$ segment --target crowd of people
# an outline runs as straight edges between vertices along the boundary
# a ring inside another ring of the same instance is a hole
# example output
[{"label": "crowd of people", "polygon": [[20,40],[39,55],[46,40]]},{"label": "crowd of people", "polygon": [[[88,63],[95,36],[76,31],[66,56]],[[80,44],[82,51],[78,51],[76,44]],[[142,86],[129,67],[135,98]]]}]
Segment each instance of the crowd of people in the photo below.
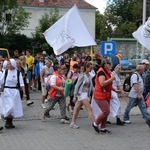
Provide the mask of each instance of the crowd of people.
[{"label": "crowd of people", "polygon": [[[59,104],[61,117],[60,122],[66,124],[70,124],[70,128],[78,129],[79,127],[76,123],[79,111],[85,107],[90,118],[94,129],[96,132],[106,134],[112,134],[107,128],[107,123],[111,124],[109,117],[111,116],[116,118],[116,124],[123,126],[125,123],[130,124],[129,115],[130,111],[134,106],[138,105],[143,116],[143,117],[150,128],[150,115],[147,110],[144,99],[149,91],[145,86],[145,79],[148,74],[148,66],[149,62],[147,60],[143,60],[136,68],[135,73],[131,77],[131,81],[132,87],[129,93],[129,104],[128,102],[122,121],[120,117],[121,113],[121,106],[118,94],[125,96],[122,86],[120,76],[121,67],[119,63],[121,59],[121,55],[117,54],[119,61],[112,67],[109,58],[104,58],[98,54],[94,54],[94,57],[84,52],[81,55],[75,50],[71,57],[66,53],[57,57],[53,54],[49,56],[45,51],[38,53],[33,57],[29,49],[27,49],[25,53],[23,51],[20,55],[17,49],[14,52],[14,56],[8,60],[4,60],[0,55],[0,87],[1,91],[0,100],[0,112],[1,116],[5,121],[5,128],[8,129],[15,128],[12,119],[23,116],[23,112],[21,99],[26,99],[27,106],[33,105],[35,103],[30,98],[30,91],[35,90],[41,93],[41,105],[43,112],[42,121],[46,121],[47,118],[50,118],[50,112],[54,107],[57,102]],[[66,79],[72,79],[72,85],[70,89],[69,101],[67,104],[65,95],[64,97],[65,84]],[[66,115],[67,109],[72,114],[71,123]],[[46,87],[46,82],[51,86],[48,90]],[[1,131],[4,127],[0,127]]]}]

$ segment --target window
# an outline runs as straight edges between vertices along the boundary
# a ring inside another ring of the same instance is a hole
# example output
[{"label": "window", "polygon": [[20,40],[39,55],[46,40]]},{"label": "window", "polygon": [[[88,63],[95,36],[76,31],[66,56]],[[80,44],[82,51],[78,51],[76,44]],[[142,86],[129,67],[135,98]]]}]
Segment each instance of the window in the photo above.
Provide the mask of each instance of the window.
[{"label": "window", "polygon": [[44,2],[46,0],[39,0],[39,2]]}]

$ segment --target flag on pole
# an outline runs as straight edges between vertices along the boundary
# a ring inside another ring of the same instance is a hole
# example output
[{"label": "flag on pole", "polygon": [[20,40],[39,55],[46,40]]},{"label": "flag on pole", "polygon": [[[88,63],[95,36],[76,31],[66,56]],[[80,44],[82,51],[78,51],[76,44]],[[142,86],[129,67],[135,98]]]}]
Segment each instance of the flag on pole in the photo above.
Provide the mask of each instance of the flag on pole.
[{"label": "flag on pole", "polygon": [[92,60],[93,60],[93,50],[91,45],[90,51],[90,55]]},{"label": "flag on pole", "polygon": [[139,27],[137,31],[133,32],[133,34],[132,34],[134,38],[138,40],[141,45],[142,45],[149,50],[150,50],[150,17],[149,17],[145,24]]},{"label": "flag on pole", "polygon": [[75,46],[82,47],[94,45],[97,45],[87,28],[83,21],[81,17],[78,9],[77,6],[74,6],[63,16],[54,24],[48,29],[43,33],[48,44],[52,47],[53,47],[54,53],[57,55],[61,54],[70,48]]}]

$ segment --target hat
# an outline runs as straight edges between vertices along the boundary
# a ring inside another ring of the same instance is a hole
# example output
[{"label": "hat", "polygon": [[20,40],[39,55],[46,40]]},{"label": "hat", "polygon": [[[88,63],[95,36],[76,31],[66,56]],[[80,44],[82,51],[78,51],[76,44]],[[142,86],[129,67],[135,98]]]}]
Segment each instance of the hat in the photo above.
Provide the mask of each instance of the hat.
[{"label": "hat", "polygon": [[46,51],[43,51],[42,54],[45,54],[43,55],[47,54]]},{"label": "hat", "polygon": [[107,63],[107,64],[111,64],[111,61],[109,59],[105,58],[103,60],[102,58],[101,64],[102,66]]},{"label": "hat", "polygon": [[144,64],[149,64],[149,61],[147,59],[143,59],[141,63]]},{"label": "hat", "polygon": [[10,62],[13,68],[17,69],[16,62],[14,59],[10,59]]}]

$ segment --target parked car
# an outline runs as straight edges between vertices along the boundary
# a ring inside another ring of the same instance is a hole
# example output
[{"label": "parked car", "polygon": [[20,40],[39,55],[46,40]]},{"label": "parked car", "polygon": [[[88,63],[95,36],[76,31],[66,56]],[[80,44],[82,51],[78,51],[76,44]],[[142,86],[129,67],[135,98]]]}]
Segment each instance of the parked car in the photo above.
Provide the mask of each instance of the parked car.
[{"label": "parked car", "polygon": [[8,49],[4,48],[0,48],[0,55],[3,56],[4,59],[9,58],[10,58],[10,55]]},{"label": "parked car", "polygon": [[123,70],[131,70],[132,68],[132,64],[126,57],[122,57],[122,59],[120,63],[122,71]]},{"label": "parked car", "polygon": [[[137,55],[133,55],[129,60],[132,64],[132,67],[135,68],[136,68],[136,66],[142,62],[142,54],[135,54]],[[147,59],[150,63],[150,54],[145,54],[144,59]],[[150,65],[149,64],[149,66],[150,66]]]}]

